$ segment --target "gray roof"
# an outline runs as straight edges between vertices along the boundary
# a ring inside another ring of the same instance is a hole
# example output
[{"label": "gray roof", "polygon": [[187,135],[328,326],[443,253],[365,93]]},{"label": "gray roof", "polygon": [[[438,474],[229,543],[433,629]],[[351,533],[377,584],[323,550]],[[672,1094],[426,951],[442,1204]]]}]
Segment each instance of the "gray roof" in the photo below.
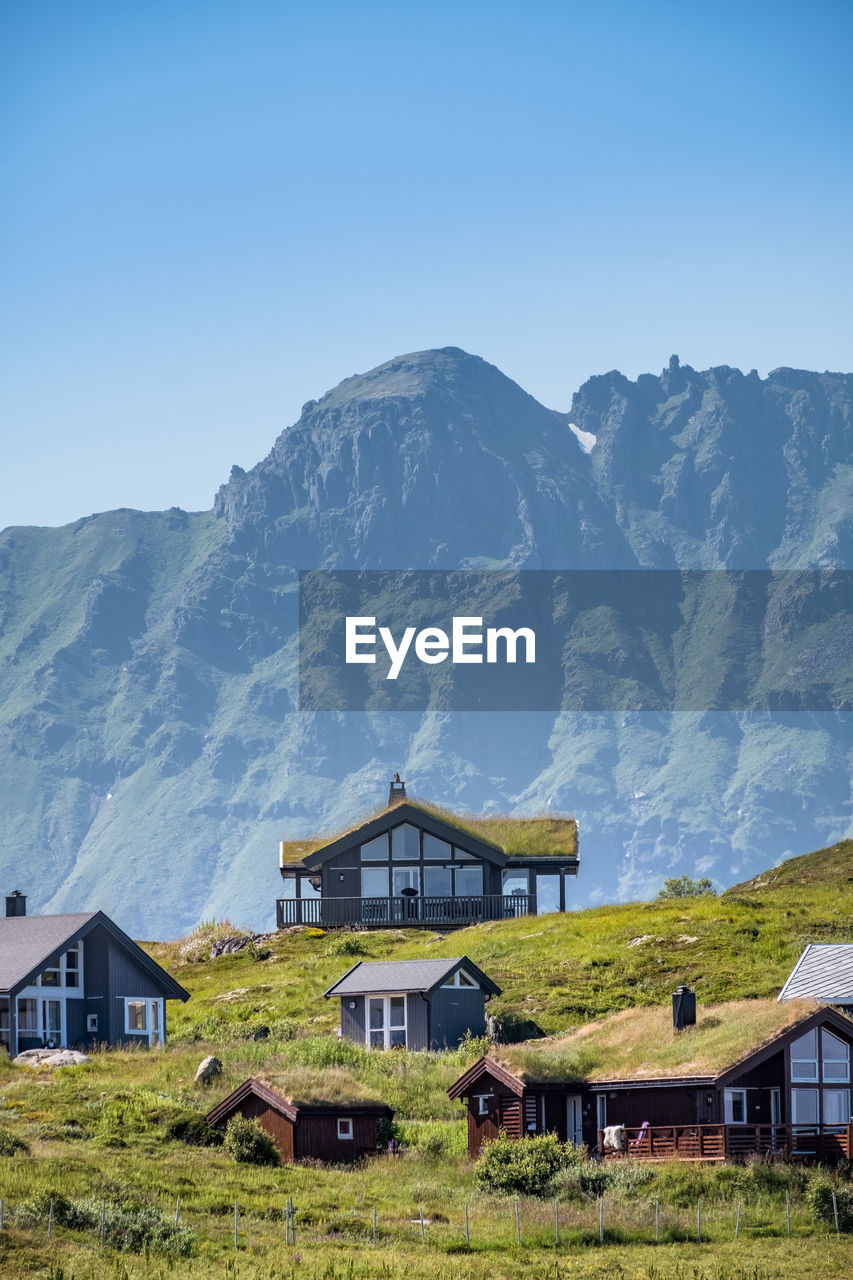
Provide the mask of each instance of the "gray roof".
[{"label": "gray roof", "polygon": [[47,962],[96,927],[102,927],[116,943],[132,956],[135,962],[161,984],[165,998],[189,999],[189,993],[163,968],[101,911],[97,912],[35,916],[0,917],[0,992],[7,993],[19,988],[45,968]]},{"label": "gray roof", "polygon": [[853,1003],[853,944],[808,944],[780,992],[779,1000],[810,998],[828,1003],[839,1004]]},{"label": "gray roof", "polygon": [[34,916],[0,917],[0,990],[8,991],[20,985],[25,979],[44,965],[45,960],[70,941],[97,913],[75,913],[54,915]]},{"label": "gray roof", "polygon": [[457,968],[461,966],[490,994],[500,994],[500,989],[472,962],[465,956],[447,959],[377,962],[360,962],[324,993],[326,997],[380,993],[407,992],[427,992],[438,986]]}]

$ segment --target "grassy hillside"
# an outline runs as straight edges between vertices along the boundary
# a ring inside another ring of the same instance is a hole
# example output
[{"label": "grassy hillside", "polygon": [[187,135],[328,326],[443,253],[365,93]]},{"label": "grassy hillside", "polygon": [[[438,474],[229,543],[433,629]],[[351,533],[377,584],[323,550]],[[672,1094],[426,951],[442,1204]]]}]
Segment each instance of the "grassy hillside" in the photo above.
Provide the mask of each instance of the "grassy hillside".
[{"label": "grassy hillside", "polygon": [[489,1008],[532,1020],[551,1035],[613,1010],[666,1003],[675,984],[694,984],[700,1005],[734,999],[775,996],[807,941],[853,941],[853,840],[787,863],[721,895],[605,906],[572,913],[486,924],[444,935],[417,930],[330,934],[315,930],[278,934],[263,946],[269,954],[258,960],[243,952],[205,963],[186,959],[188,948],[183,943],[151,944],[148,950],[192,992],[191,1002],[170,1012],[172,1035],[181,1038],[233,1038],[263,1024],[282,1034],[329,1032],[338,1022],[338,1008],[321,994],[358,959],[408,959],[426,953],[435,958],[467,954],[497,982],[503,993]]}]

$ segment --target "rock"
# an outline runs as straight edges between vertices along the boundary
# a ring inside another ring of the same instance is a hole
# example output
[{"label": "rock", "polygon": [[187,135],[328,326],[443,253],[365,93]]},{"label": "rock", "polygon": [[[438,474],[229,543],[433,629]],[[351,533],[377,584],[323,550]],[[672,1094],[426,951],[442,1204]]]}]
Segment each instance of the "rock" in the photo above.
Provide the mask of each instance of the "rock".
[{"label": "rock", "polygon": [[55,1067],[60,1067],[84,1064],[92,1060],[89,1056],[79,1051],[68,1049],[51,1049],[44,1048],[22,1051],[14,1060],[15,1065],[24,1065],[35,1068],[40,1066]]},{"label": "rock", "polygon": [[222,1073],[223,1067],[221,1061],[213,1055],[209,1055],[201,1061],[195,1075],[195,1081],[205,1085],[209,1084],[218,1076]]}]

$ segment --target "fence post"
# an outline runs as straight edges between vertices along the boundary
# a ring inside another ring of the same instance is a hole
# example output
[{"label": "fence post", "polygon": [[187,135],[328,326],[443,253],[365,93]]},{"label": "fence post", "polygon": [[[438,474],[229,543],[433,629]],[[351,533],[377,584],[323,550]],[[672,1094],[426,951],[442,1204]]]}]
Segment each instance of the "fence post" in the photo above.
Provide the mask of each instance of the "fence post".
[{"label": "fence post", "polygon": [[839,1233],[839,1224],[836,1194],[834,1190],[832,1193],[832,1200],[834,1219],[835,1229],[837,1236]]},{"label": "fence post", "polygon": [[656,1243],[660,1243],[660,1217],[659,1200],[655,1200],[655,1237]]},{"label": "fence post", "polygon": [[702,1223],[701,1214],[701,1195],[697,1199],[697,1243],[701,1243],[701,1227]]},{"label": "fence post", "polygon": [[518,1200],[515,1203],[515,1212],[516,1230],[517,1244],[520,1246],[522,1242],[520,1222],[520,1206]]},{"label": "fence post", "polygon": [[180,1208],[181,1200],[179,1195],[177,1198],[175,1216],[175,1224],[176,1228],[179,1224],[180,1218]]},{"label": "fence post", "polygon": [[[49,1240],[52,1236],[54,1212],[54,1198],[51,1197],[49,1209],[48,1231],[47,1234]],[[837,1214],[836,1216],[836,1226],[837,1224]],[[833,1195],[833,1202],[835,1198]]]},{"label": "fence post", "polygon": [[372,1238],[373,1245],[376,1246],[377,1242],[377,1210],[374,1204],[373,1211]]},{"label": "fence post", "polygon": [[238,1243],[239,1217],[238,1210],[238,1203],[235,1199],[234,1206],[234,1245],[235,1249],[239,1248]]},{"label": "fence post", "polygon": [[604,1198],[603,1193],[599,1197],[599,1244],[603,1243],[604,1233],[604,1223],[603,1204]]},{"label": "fence post", "polygon": [[420,1225],[422,1240],[422,1244],[425,1244],[425,1227],[423,1211],[423,1207],[422,1204],[419,1208],[419,1213]]},{"label": "fence post", "polygon": [[559,1201],[555,1197],[555,1243],[557,1247],[560,1243],[560,1231],[559,1208]]},{"label": "fence post", "polygon": [[786,1216],[787,1234],[789,1238],[791,1234],[790,1199],[790,1193],[787,1188],[785,1193],[786,1201]]},{"label": "fence post", "polygon": [[100,1228],[100,1244],[103,1246],[105,1242],[105,1220],[106,1216],[105,1207],[105,1198],[102,1198]]},{"label": "fence post", "polygon": [[739,1236],[739,1232],[741,1216],[741,1203],[740,1200],[737,1204],[736,1218],[735,1239],[736,1241]]},{"label": "fence post", "polygon": [[470,1249],[470,1240],[469,1217],[469,1211],[467,1202],[464,1207],[465,1211],[465,1225],[466,1247]]}]

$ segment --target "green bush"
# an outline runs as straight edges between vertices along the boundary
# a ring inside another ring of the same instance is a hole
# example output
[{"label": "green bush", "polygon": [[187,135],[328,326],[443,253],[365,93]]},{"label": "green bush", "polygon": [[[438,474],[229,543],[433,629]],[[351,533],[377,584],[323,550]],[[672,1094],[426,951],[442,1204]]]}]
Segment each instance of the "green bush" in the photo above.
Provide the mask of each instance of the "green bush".
[{"label": "green bush", "polygon": [[554,1134],[512,1139],[502,1131],[496,1139],[485,1142],[474,1173],[479,1184],[488,1190],[502,1193],[541,1196],[550,1191],[557,1175],[571,1157],[566,1148]]},{"label": "green bush", "polygon": [[175,1141],[179,1141],[191,1146],[218,1146],[223,1144],[223,1135],[221,1131],[209,1125],[205,1117],[195,1112],[190,1111],[184,1115],[177,1117],[166,1126],[166,1138]]},{"label": "green bush", "polygon": [[28,1154],[29,1150],[28,1144],[22,1139],[8,1130],[0,1128],[0,1156],[13,1156],[20,1152]]},{"label": "green bush", "polygon": [[280,1162],[279,1155],[271,1136],[264,1131],[257,1121],[235,1115],[227,1123],[224,1139],[224,1148],[236,1162],[267,1166],[277,1166]]},{"label": "green bush", "polygon": [[816,1222],[826,1224],[834,1230],[835,1221],[832,1197],[835,1193],[839,1228],[843,1232],[853,1232],[853,1189],[822,1172],[812,1175],[805,1194],[805,1203],[811,1215]]}]

